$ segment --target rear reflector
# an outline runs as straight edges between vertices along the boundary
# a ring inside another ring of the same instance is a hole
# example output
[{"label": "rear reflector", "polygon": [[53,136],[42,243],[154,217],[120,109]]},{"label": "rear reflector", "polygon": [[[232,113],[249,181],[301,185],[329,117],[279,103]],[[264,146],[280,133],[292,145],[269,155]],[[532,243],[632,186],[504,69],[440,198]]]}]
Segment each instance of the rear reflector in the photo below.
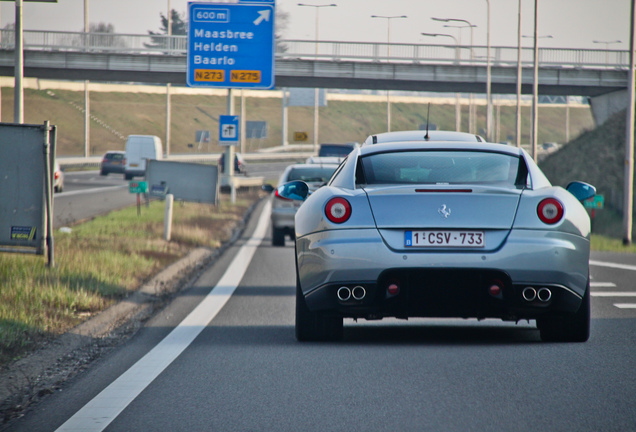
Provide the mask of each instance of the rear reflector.
[{"label": "rear reflector", "polygon": [[442,193],[471,193],[473,189],[417,189],[414,191],[419,192]]}]

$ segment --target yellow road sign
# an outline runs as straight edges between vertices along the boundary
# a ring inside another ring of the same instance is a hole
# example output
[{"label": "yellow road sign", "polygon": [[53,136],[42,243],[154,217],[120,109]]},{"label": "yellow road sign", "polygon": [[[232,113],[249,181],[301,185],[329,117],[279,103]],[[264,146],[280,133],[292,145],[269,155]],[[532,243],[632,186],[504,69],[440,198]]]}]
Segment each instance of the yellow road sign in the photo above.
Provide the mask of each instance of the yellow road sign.
[{"label": "yellow road sign", "polygon": [[308,140],[308,134],[305,132],[294,132],[294,141],[299,142],[304,142]]}]

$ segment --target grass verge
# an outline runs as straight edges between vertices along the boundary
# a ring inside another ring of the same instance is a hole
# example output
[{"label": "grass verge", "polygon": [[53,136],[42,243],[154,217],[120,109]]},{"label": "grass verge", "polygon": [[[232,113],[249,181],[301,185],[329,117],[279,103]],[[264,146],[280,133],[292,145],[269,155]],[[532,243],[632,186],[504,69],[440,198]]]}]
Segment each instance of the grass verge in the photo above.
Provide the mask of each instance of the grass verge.
[{"label": "grass verge", "polygon": [[54,232],[56,268],[48,269],[44,257],[21,254],[0,254],[0,364],[4,364],[22,355],[41,341],[61,334],[118,301],[166,266],[186,255],[194,247],[216,248],[229,239],[247,210],[260,196],[256,193],[239,196],[235,204],[230,204],[228,196],[222,195],[218,207],[193,203],[174,203],[172,237],[170,243],[163,240],[165,202],[155,201],[141,208],[141,216],[137,216],[137,207],[132,207],[110,213],[74,227],[71,233]]}]

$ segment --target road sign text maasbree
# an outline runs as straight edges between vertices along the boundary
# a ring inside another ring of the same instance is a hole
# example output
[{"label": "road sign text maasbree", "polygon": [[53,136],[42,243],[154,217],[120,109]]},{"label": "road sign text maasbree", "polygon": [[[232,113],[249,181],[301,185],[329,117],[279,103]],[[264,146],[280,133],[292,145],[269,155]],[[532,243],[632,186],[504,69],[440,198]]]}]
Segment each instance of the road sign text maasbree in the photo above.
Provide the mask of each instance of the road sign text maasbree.
[{"label": "road sign text maasbree", "polygon": [[251,88],[268,89],[274,87],[274,3],[260,2],[225,3],[209,3],[189,2],[188,7],[189,23],[186,85],[196,87],[211,86],[225,88]]}]

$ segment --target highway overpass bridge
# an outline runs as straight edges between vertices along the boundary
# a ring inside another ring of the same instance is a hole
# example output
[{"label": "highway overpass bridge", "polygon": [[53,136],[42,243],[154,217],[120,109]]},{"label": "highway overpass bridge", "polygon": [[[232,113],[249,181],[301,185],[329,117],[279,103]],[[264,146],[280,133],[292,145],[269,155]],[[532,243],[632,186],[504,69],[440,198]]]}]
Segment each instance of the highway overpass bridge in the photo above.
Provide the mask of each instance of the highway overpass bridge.
[{"label": "highway overpass bridge", "polygon": [[[324,41],[282,40],[277,43],[275,67],[276,87],[310,87],[348,89],[400,90],[439,92],[486,93],[486,46],[425,45]],[[130,82],[185,85],[187,36],[161,36],[41,31],[24,31],[24,76],[37,78],[107,82]],[[574,95],[590,97],[597,121],[626,105],[628,51],[542,48],[539,52],[539,95]],[[517,79],[517,47],[491,47],[491,78],[492,94],[515,94]],[[0,30],[0,76],[12,76],[14,72],[14,35],[12,30]],[[531,48],[523,48],[521,56],[523,94],[531,94],[533,83],[533,53]]]}]

